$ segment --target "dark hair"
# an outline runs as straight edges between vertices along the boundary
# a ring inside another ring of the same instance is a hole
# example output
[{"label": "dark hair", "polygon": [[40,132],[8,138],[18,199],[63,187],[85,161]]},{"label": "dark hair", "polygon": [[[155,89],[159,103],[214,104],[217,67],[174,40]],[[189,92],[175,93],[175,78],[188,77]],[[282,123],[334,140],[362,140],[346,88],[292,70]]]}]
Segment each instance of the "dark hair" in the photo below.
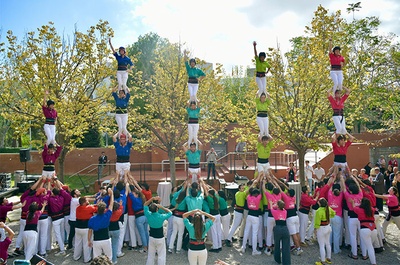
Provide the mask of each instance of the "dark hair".
[{"label": "dark hair", "polygon": [[260,95],[260,99],[262,96],[266,96],[266,95],[263,91]]},{"label": "dark hair", "polygon": [[193,61],[196,65],[196,60],[193,58],[192,57],[189,61],[189,63],[190,65]]},{"label": "dark hair", "polygon": [[78,189],[73,189],[70,193],[71,197],[75,197],[76,193],[77,190],[78,192]]},{"label": "dark hair", "polygon": [[288,193],[290,197],[294,197],[295,195],[295,190],[291,188],[288,190]]},{"label": "dark hair", "polygon": [[120,89],[119,92],[123,92],[121,93],[126,94],[125,91],[126,90]]},{"label": "dark hair", "polygon": [[317,185],[320,189],[321,188],[325,185],[325,182],[323,181],[321,181],[317,183]]},{"label": "dark hair", "polygon": [[332,185],[332,190],[338,189],[336,190],[340,191],[341,189],[341,188],[340,184],[336,183]]},{"label": "dark hair", "polygon": [[3,204],[5,197],[4,196],[0,196],[0,204]]},{"label": "dark hair", "polygon": [[116,211],[120,208],[120,204],[118,202],[114,201],[112,207],[113,212]]},{"label": "dark hair", "polygon": [[223,190],[219,190],[218,193],[218,195],[226,201],[227,200],[225,192]]},{"label": "dark hair", "polygon": [[215,193],[215,191],[216,190],[212,189],[208,191],[210,196],[212,197],[214,205],[214,209],[217,210],[219,210],[219,202],[218,198]]},{"label": "dark hair", "polygon": [[178,203],[180,203],[185,199],[186,195],[186,189],[185,189],[181,191],[180,192],[176,200],[176,203],[180,204]]},{"label": "dark hair", "polygon": [[339,142],[341,140],[346,140],[346,137],[343,135],[339,135],[337,138],[337,142]]},{"label": "dark hair", "polygon": [[86,202],[86,198],[85,197],[81,197],[80,199],[79,197],[79,204],[82,205]]},{"label": "dark hair", "polygon": [[325,207],[325,213],[326,221],[329,222],[330,220],[330,214],[327,200],[325,198],[321,198],[320,197],[319,202],[320,207]]},{"label": "dark hair", "polygon": [[113,194],[114,192],[114,197],[115,199],[119,199],[121,196],[121,194],[119,190],[118,189],[114,190]]},{"label": "dark hair", "polygon": [[[190,143],[189,147],[196,146],[196,143],[192,142],[193,143]],[[194,183],[195,183],[195,182],[194,181]]]},{"label": "dark hair", "polygon": [[55,196],[56,194],[56,196],[60,194],[60,190],[58,188],[54,188],[52,191]]},{"label": "dark hair", "polygon": [[258,57],[262,57],[262,56],[266,58],[266,53],[264,52],[260,52],[258,56]]},{"label": "dark hair", "polygon": [[272,183],[270,182],[269,181],[266,185],[266,188],[271,191],[272,189],[273,191],[274,187]]},{"label": "dark hair", "polygon": [[191,197],[197,197],[198,191],[197,189],[191,189]]},{"label": "dark hair", "polygon": [[117,190],[122,191],[123,190],[125,186],[123,182],[121,181],[119,181],[116,185],[116,187],[115,187]]},{"label": "dark hair", "polygon": [[279,188],[274,187],[273,190],[273,194],[278,195],[280,192]]},{"label": "dark hair", "polygon": [[202,235],[204,230],[204,226],[203,222],[202,217],[201,215],[196,213],[193,217],[192,222],[194,227],[195,233],[195,238],[198,240],[202,240]]},{"label": "dark hair", "polygon": [[263,135],[261,139],[261,141],[267,140],[270,138],[266,135]]},{"label": "dark hair", "polygon": [[361,181],[366,185],[371,186],[372,186],[372,184],[370,180],[369,179],[365,179]]},{"label": "dark hair", "polygon": [[149,191],[149,185],[145,182],[144,182],[140,184],[141,187],[147,191]]},{"label": "dark hair", "polygon": [[29,207],[27,218],[27,221],[31,221],[33,219],[34,215],[38,208],[38,206],[37,202],[34,202],[30,204]]},{"label": "dark hair", "polygon": [[47,103],[48,108],[50,105],[54,105],[56,103],[52,100],[48,100]]},{"label": "dark hair", "polygon": [[197,105],[196,101],[190,101],[190,105]]},{"label": "dark hair", "polygon": [[333,49],[333,53],[337,50],[341,51],[340,50],[342,49],[338,46],[335,46]]},{"label": "dark hair", "polygon": [[120,49],[119,50],[123,49],[124,50],[126,49],[122,46],[118,48]]},{"label": "dark hair", "polygon": [[333,193],[335,196],[339,196],[340,194],[340,190],[336,189],[335,190],[334,188]]},{"label": "dark hair", "polygon": [[303,186],[301,189],[303,193],[306,193],[308,189],[308,187],[307,186]]},{"label": "dark hair", "polygon": [[54,149],[54,144],[50,143],[48,146],[48,149]]},{"label": "dark hair", "polygon": [[155,203],[151,203],[149,206],[149,208],[150,212],[155,213],[157,212],[158,208]]},{"label": "dark hair", "polygon": [[259,189],[254,188],[250,191],[250,195],[253,196],[258,196],[260,193]]},{"label": "dark hair", "polygon": [[398,194],[398,190],[397,187],[392,186],[391,188],[393,189],[393,192],[396,196]]},{"label": "dark hair", "polygon": [[359,189],[358,185],[351,183],[348,187],[349,191],[353,194],[358,194],[360,190]]},{"label": "dark hair", "polygon": [[363,199],[362,197],[361,203],[359,207],[363,209],[364,209],[365,213],[367,217],[371,217],[374,216],[374,212],[372,211],[371,204],[370,200],[364,197]]}]

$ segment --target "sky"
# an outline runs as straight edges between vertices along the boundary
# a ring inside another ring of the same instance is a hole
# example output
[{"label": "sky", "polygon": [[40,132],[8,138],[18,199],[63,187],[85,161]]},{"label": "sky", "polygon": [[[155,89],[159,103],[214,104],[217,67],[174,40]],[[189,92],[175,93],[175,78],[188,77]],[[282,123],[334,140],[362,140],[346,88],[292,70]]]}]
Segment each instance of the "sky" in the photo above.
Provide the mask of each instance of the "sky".
[{"label": "sky", "polygon": [[[205,0],[200,1],[184,0],[30,0],[0,0],[0,42],[5,42],[6,31],[11,30],[21,40],[26,32],[33,31],[50,21],[54,22],[59,33],[71,35],[75,27],[81,31],[85,31],[100,20],[107,20],[114,31],[114,37],[112,41],[114,47],[132,45],[140,36],[150,32],[154,32],[172,42],[181,42],[192,55],[212,63],[222,63],[229,74],[233,65],[252,66],[253,49],[252,42],[257,40],[258,46],[258,51],[264,51],[269,47],[280,47],[283,52],[288,51],[290,47],[289,40],[294,37],[304,35],[305,26],[310,24],[314,12],[320,3],[332,13],[340,9],[344,18],[351,22],[353,16],[345,11],[349,3],[355,3],[359,1],[343,0]],[[400,36],[400,0],[361,0],[361,10],[355,13],[355,19],[370,16],[378,16],[382,22],[379,33],[387,33],[392,32]]]}]

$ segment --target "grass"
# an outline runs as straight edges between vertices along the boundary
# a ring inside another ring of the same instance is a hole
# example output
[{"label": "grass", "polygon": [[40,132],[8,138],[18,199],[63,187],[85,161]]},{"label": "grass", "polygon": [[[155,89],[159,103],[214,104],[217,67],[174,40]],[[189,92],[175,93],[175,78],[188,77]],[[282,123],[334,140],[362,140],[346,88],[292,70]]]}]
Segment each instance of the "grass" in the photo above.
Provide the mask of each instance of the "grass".
[{"label": "grass", "polygon": [[[81,190],[82,195],[87,195],[84,186],[89,186],[93,185],[94,182],[97,181],[97,175],[86,175],[84,176],[75,176],[70,178],[69,176],[64,176],[64,183],[69,186],[71,190],[73,189],[77,189]],[[83,181],[83,185],[82,183]]]}]

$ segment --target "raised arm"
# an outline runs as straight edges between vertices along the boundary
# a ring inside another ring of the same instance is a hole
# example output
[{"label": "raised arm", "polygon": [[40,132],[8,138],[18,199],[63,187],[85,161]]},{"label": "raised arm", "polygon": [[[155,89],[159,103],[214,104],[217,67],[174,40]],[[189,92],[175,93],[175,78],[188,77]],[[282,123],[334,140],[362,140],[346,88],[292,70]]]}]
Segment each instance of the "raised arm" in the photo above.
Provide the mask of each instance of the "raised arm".
[{"label": "raised arm", "polygon": [[254,55],[255,57],[259,56],[257,54],[256,44],[257,45],[256,41],[253,41]]},{"label": "raised arm", "polygon": [[113,211],[114,195],[112,189],[109,188],[108,191],[108,193],[110,197],[109,205],[108,210],[112,211],[111,212]]},{"label": "raised arm", "polygon": [[332,138],[331,142],[333,143],[337,142],[337,137],[335,132],[332,136]]},{"label": "raised arm", "polygon": [[347,139],[351,142],[353,142],[355,138],[355,137],[348,133],[347,134],[349,138]]},{"label": "raised arm", "polygon": [[343,87],[344,91],[345,89],[345,94],[348,95],[350,94],[350,89],[347,87]]},{"label": "raised arm", "polygon": [[50,93],[46,90],[44,93],[43,104],[43,106],[47,106],[47,95]]},{"label": "raised arm", "polygon": [[113,55],[115,52],[114,48],[111,42],[111,38],[109,38],[109,44],[111,48]]},{"label": "raised arm", "polygon": [[330,36],[329,41],[329,53],[332,54],[333,53],[332,50],[332,39]]},{"label": "raised arm", "polygon": [[188,146],[187,148],[188,143],[186,141],[182,146],[182,148],[185,154],[188,150]]}]

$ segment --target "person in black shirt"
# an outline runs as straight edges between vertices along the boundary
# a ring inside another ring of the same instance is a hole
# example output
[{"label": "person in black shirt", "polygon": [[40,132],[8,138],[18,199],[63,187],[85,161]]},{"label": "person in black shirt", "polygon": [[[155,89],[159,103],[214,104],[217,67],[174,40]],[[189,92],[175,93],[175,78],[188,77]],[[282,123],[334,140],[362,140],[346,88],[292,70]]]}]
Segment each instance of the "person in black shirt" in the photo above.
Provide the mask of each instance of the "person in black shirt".
[{"label": "person in black shirt", "polygon": [[98,177],[100,178],[102,176],[102,172],[105,165],[108,161],[108,159],[104,152],[102,152],[98,159]]}]

